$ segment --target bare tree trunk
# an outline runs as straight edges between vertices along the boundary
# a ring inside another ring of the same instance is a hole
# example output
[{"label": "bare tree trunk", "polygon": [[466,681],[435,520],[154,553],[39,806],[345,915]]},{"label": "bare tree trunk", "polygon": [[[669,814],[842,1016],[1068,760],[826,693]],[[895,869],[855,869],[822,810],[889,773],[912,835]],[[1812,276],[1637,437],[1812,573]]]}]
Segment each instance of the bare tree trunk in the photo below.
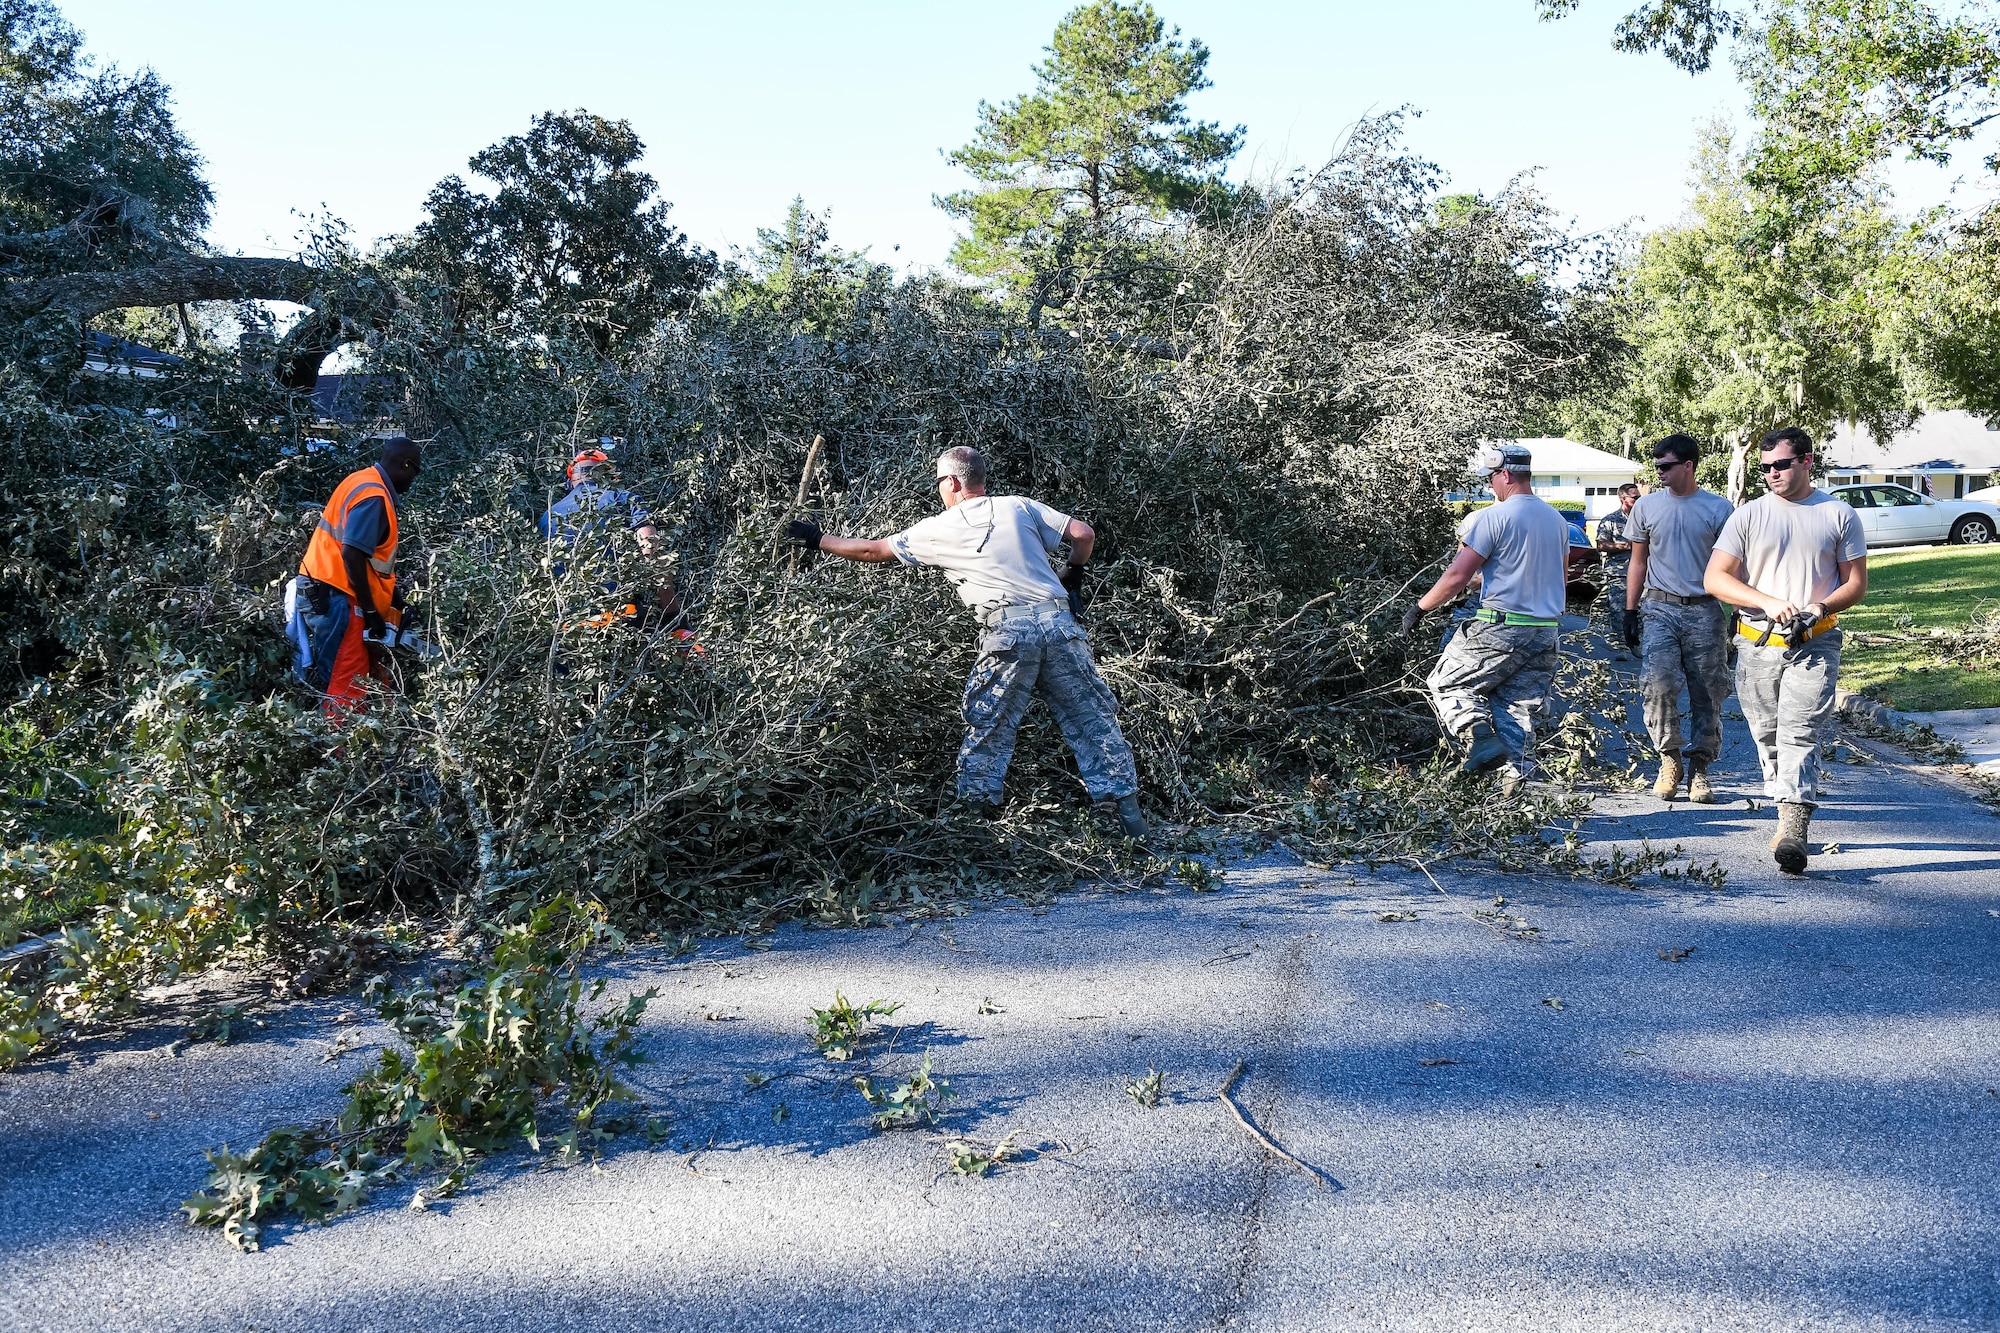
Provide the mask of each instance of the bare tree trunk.
[{"label": "bare tree trunk", "polygon": [[1739,506],[1744,503],[1747,492],[1748,457],[1750,438],[1750,432],[1739,428],[1730,431],[1727,436],[1730,452],[1730,459],[1727,484],[1728,498],[1733,506]]}]

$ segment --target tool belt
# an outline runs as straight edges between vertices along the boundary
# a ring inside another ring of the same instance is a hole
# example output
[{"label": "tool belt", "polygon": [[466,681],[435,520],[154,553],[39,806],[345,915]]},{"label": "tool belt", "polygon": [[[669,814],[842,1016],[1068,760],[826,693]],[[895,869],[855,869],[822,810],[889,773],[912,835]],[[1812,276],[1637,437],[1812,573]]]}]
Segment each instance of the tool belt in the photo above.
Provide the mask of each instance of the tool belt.
[{"label": "tool belt", "polygon": [[991,628],[1004,619],[1048,609],[1069,610],[1068,598],[1051,598],[1029,602],[1007,603],[980,609],[977,613],[978,623],[984,628]]},{"label": "tool belt", "polygon": [[1838,616],[1830,614],[1816,622],[1795,619],[1781,623],[1754,612],[1740,611],[1736,632],[1755,646],[1767,646],[1776,638],[1787,647],[1796,648],[1825,632],[1837,627]]},{"label": "tool belt", "polygon": [[1714,604],[1717,600],[1714,596],[1706,593],[1686,596],[1647,586],[1642,593],[1642,600],[1654,600],[1684,606],[1706,605]]},{"label": "tool belt", "polygon": [[1524,614],[1481,608],[1473,614],[1472,619],[1485,623],[1500,625],[1557,628],[1559,624],[1557,619],[1529,616]]}]

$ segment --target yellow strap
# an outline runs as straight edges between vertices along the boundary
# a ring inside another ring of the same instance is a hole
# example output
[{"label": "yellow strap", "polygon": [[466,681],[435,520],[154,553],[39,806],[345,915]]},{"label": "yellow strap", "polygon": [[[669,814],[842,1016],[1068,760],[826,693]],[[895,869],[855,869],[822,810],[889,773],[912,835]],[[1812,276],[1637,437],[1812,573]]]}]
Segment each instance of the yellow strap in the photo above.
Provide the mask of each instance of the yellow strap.
[{"label": "yellow strap", "polygon": [[[1754,623],[1739,619],[1737,632],[1744,638],[1754,642],[1764,639],[1768,629],[1770,643],[1785,644],[1786,638],[1783,631],[1771,626],[1766,622]],[[1828,615],[1814,625],[1807,636],[1808,641],[1837,626],[1838,615]]]}]

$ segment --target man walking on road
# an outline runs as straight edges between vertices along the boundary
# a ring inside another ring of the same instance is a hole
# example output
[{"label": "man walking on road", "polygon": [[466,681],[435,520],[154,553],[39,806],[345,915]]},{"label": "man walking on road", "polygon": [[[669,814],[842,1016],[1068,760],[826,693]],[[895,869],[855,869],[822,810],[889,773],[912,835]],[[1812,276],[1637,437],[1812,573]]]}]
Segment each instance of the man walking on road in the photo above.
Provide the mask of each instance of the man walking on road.
[{"label": "man walking on road", "polygon": [[1837,627],[1837,614],[1863,600],[1867,584],[1865,538],[1855,511],[1812,485],[1813,441],[1805,431],[1792,426],[1763,436],[1760,465],[1769,492],[1732,513],[1719,535],[1705,575],[1706,591],[1744,610],[1735,690],[1758,750],[1767,795],[1778,803],[1779,827],[1770,844],[1778,866],[1790,874],[1805,870],[1810,819],[1816,805],[1820,738],[1833,716],[1842,634]]},{"label": "man walking on road", "polygon": [[1424,614],[1458,597],[1476,575],[1483,579],[1482,606],[1453,636],[1427,680],[1434,709],[1446,734],[1467,748],[1461,770],[1469,773],[1504,768],[1502,792],[1516,794],[1529,774],[1536,719],[1546,710],[1557,666],[1558,623],[1564,608],[1569,526],[1562,514],[1532,493],[1532,455],[1524,445],[1483,445],[1473,460],[1473,474],[1486,477],[1497,502],[1470,515],[1462,525],[1458,553],[1431,589],[1404,613],[1403,628],[1409,633]]},{"label": "man walking on road", "polygon": [[[1720,750],[1722,704],[1729,694],[1728,609],[1704,588],[1704,578],[1717,538],[1733,511],[1727,500],[1696,485],[1699,444],[1692,436],[1677,434],[1663,438],[1653,447],[1653,461],[1665,488],[1637,499],[1623,528],[1631,549],[1630,568],[1623,587],[1623,638],[1641,654],[1640,682],[1646,728],[1661,759],[1653,794],[1669,802],[1677,795],[1685,768],[1690,801],[1709,804],[1716,800],[1707,772]],[[1678,699],[1684,687],[1689,695],[1688,743],[1684,743]]]},{"label": "man walking on road", "polygon": [[[1083,571],[1095,547],[1092,527],[1027,497],[987,495],[985,461],[977,449],[957,446],[938,458],[935,477],[945,511],[891,537],[867,540],[827,535],[811,521],[794,520],[787,537],[802,546],[861,563],[900,563],[941,569],[982,626],[977,659],[966,685],[961,712],[967,729],[958,756],[958,797],[986,817],[997,817],[1002,805],[1004,780],[1020,723],[1036,694],[1048,702],[1071,749],[1092,803],[1114,802],[1121,828],[1129,837],[1144,838],[1150,832],[1140,809],[1134,755],[1116,720],[1116,701],[1094,662],[1081,624]],[[1068,565],[1059,579],[1048,559],[1065,539],[1071,545]]]},{"label": "man walking on road", "polygon": [[1641,492],[1636,481],[1618,487],[1619,508],[1598,521],[1595,532],[1595,546],[1604,552],[1603,567],[1605,601],[1610,627],[1615,630],[1618,620],[1614,612],[1622,603],[1632,550],[1629,534],[1629,520]]}]

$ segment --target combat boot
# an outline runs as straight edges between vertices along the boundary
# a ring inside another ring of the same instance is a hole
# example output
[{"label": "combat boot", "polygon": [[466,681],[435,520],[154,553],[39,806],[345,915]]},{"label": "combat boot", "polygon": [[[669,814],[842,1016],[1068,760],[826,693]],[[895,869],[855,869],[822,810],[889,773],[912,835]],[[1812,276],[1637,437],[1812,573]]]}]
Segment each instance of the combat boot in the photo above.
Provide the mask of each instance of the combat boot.
[{"label": "combat boot", "polygon": [[1507,762],[1506,748],[1488,722],[1473,723],[1469,736],[1469,747],[1465,758],[1461,765],[1461,772],[1469,774],[1486,772]]},{"label": "combat boot", "polygon": [[1709,804],[1715,803],[1716,797],[1708,776],[1708,761],[1697,760],[1692,763],[1688,787],[1689,800],[1696,803]]},{"label": "combat boot", "polygon": [[1662,753],[1657,777],[1652,789],[1654,795],[1661,800],[1670,801],[1676,797],[1682,778],[1682,764],[1678,752]]},{"label": "combat boot", "polygon": [[1143,839],[1149,836],[1150,828],[1142,813],[1136,794],[1119,797],[1115,805],[1122,830],[1126,836],[1135,839]]},{"label": "combat boot", "polygon": [[1814,807],[1800,802],[1779,802],[1779,827],[1770,844],[1776,863],[1783,872],[1800,875],[1807,868],[1808,856],[1807,842],[1811,814]]}]

